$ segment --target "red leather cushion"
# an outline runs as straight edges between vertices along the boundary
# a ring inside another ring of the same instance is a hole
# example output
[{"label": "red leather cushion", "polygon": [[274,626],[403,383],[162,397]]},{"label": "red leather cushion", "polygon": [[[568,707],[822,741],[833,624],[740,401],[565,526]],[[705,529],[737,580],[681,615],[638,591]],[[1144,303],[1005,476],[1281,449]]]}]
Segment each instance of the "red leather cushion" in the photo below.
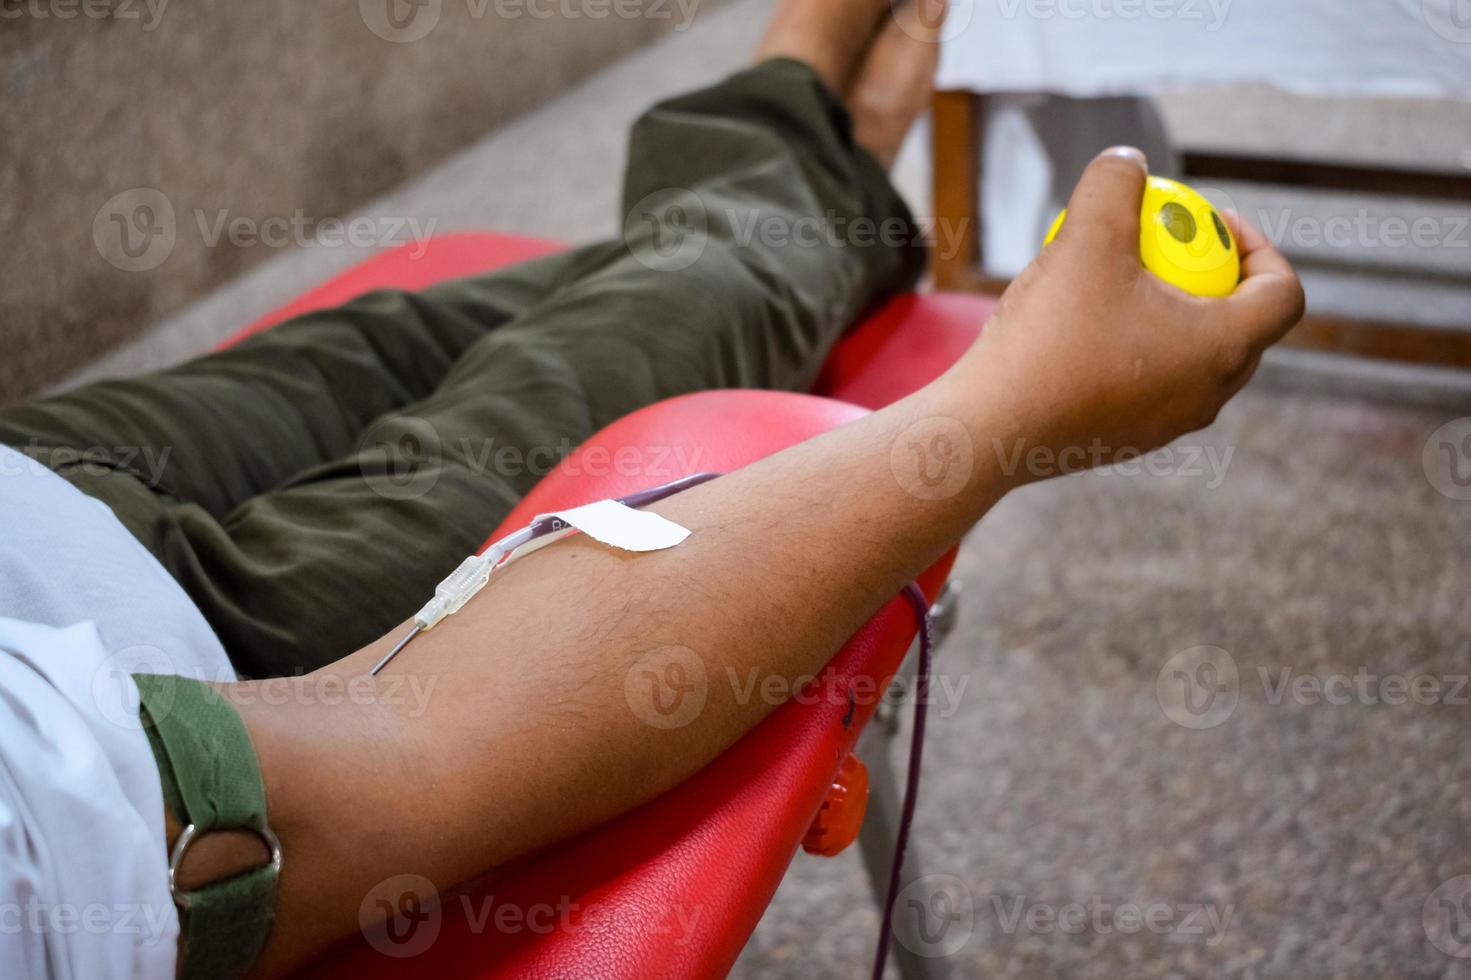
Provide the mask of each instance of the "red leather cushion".
[{"label": "red leather cushion", "polygon": [[818,394],[877,410],[918,390],[950,367],[978,337],[983,324],[995,309],[996,300],[989,296],[953,293],[931,293],[899,295],[853,329],[834,347],[813,390]]},{"label": "red leather cushion", "polygon": [[[356,939],[308,974],[313,976],[477,978],[703,978],[724,976],[746,942],[785,872],[837,768],[876,706],[877,694],[896,670],[917,628],[913,610],[897,597],[860,630],[819,676],[815,697],[786,703],[714,763],[671,792],[620,819],[503,870],[467,894],[445,901],[437,942],[410,962],[389,958]],[[522,526],[536,513],[623,494],[703,469],[727,472],[862,415],[863,409],[808,395],[758,391],[715,391],[675,398],[632,414],[594,436],[528,495],[493,537]],[[553,918],[553,929],[498,931],[485,913],[503,907]],[[921,583],[933,599],[950,567],[951,554],[926,573]],[[613,466],[618,451],[645,466]]]},{"label": "red leather cushion", "polygon": [[[500,872],[466,896],[446,900],[439,941],[413,960],[391,959],[354,940],[306,972],[310,976],[616,978],[724,976],[756,925],[820,803],[833,774],[875,708],[874,698],[847,698],[891,677],[915,633],[914,613],[898,598],[883,608],[830,663],[819,680],[817,703],[787,703],[713,764],[675,790],[614,822]],[[897,298],[838,343],[815,389],[837,400],[774,392],[707,392],[648,407],[600,432],[528,496],[492,537],[525,524],[535,513],[632,492],[698,470],[728,471],[847,421],[914,391],[949,367],[972,341],[995,304],[989,298],[934,294]],[[426,249],[408,245],[376,256],[250,326],[221,346],[310,310],[332,306],[379,287],[413,289],[557,251],[554,242],[500,235],[464,234],[433,238]],[[485,913],[505,906],[525,914],[552,909],[558,926],[552,930],[498,931]],[[921,583],[933,599],[954,555],[927,571]],[[640,466],[619,465],[617,453],[630,446]]]},{"label": "red leather cushion", "polygon": [[445,280],[467,276],[564,250],[566,246],[548,240],[501,234],[461,233],[437,236],[384,251],[342,273],[251,324],[218,345],[225,347],[295,316],[344,303],[364,293],[379,289],[419,290]]}]

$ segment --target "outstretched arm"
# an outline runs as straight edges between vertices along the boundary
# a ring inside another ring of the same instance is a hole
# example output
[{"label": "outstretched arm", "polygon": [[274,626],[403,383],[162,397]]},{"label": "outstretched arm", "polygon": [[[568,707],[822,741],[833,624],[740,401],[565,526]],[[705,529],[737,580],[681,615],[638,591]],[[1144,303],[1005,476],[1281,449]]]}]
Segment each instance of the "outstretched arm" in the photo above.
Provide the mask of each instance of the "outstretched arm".
[{"label": "outstretched arm", "polygon": [[[351,698],[335,706],[271,694],[302,679],[227,685],[252,735],[267,786],[271,818],[286,853],[276,926],[258,972],[279,975],[357,928],[360,901],[376,883],[409,871],[447,887],[618,815],[670,789],[727,749],[775,706],[715,683],[700,714],[674,731],[652,727],[629,708],[624,685],[629,669],[654,650],[686,647],[714,674],[760,672],[790,681],[819,671],[857,628],[1028,475],[1006,471],[1015,446],[1044,447],[1066,461],[1068,447],[1147,450],[1205,424],[1250,375],[1261,352],[1301,316],[1302,293],[1286,261],[1252,229],[1240,227],[1247,279],[1230,299],[1197,300],[1143,272],[1137,260],[1143,161],[1117,152],[1097,159],[1079,186],[1063,236],[1009,290],[979,343],[945,376],[895,405],[660,503],[654,509],[694,532],[673,550],[629,557],[577,535],[511,567],[461,613],[421,638],[386,672],[416,673],[434,685],[425,705]],[[942,432],[970,466],[953,466],[947,482],[914,494],[932,437]],[[391,636],[306,679],[329,686],[363,675],[386,649]]]}]

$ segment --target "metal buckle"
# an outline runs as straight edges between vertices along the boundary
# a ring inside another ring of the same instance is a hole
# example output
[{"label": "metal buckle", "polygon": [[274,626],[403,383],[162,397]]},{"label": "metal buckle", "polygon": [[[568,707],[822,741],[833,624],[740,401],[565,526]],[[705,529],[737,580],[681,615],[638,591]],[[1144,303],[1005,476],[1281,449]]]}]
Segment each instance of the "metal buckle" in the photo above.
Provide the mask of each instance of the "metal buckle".
[{"label": "metal buckle", "polygon": [[203,833],[191,822],[181,832],[171,852],[168,870],[168,885],[174,903],[181,911],[188,912],[192,902],[191,895],[178,887],[178,873],[189,848],[197,838],[205,836],[209,833],[244,830],[254,833],[267,845],[270,855],[268,862],[239,874],[249,874],[267,868],[279,876],[282,864],[282,850],[279,840],[268,825],[261,828],[224,828],[218,831],[208,831]]}]

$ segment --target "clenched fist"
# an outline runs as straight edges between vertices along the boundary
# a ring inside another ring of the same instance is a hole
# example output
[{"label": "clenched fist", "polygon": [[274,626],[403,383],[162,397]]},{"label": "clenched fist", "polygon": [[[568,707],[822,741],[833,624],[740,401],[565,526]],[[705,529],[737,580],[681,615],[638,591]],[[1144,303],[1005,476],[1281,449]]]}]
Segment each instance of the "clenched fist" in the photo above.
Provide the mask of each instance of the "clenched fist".
[{"label": "clenched fist", "polygon": [[[1057,240],[1043,251],[1007,290],[978,342],[956,368],[967,383],[1005,392],[1003,426],[1031,446],[1046,447],[1062,458],[1107,462],[1122,451],[1146,452],[1211,423],[1222,406],[1252,377],[1263,351],[1296,324],[1305,310],[1301,284],[1284,256],[1257,230],[1229,211],[1226,215],[1241,249],[1243,279],[1232,295],[1224,298],[1195,297],[1149,273],[1139,262],[1140,216],[1147,171],[1143,154],[1123,146],[1103,153],[1088,166],[1069,204],[1069,217]],[[1102,446],[1102,455],[1078,453],[1077,448]]]}]

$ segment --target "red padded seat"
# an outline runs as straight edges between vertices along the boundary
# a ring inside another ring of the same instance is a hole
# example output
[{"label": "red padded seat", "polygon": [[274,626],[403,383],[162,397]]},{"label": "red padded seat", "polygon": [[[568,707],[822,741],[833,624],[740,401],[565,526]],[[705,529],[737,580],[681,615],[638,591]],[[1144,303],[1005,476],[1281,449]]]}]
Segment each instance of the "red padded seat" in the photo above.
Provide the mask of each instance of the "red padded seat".
[{"label": "red padded seat", "polygon": [[[916,632],[914,612],[900,597],[878,612],[837,654],[818,679],[817,696],[783,704],[724,755],[674,790],[617,820],[507,867],[443,903],[436,942],[410,959],[394,959],[357,936],[304,972],[316,977],[561,978],[572,980],[724,977],[749,937],[799,847],[837,769],[876,707],[874,694],[894,675]],[[699,470],[729,471],[905,396],[947,369],[975,338],[995,303],[986,297],[931,294],[898,297],[850,332],[831,354],[813,395],[756,391],[706,391],[650,406],[606,427],[544,479],[489,537],[493,539],[525,524],[536,513],[629,493],[683,474],[626,476],[615,467],[580,465],[578,453],[616,453],[621,446],[660,447],[670,461],[689,461]],[[409,245],[374,257],[248,327],[230,342],[296,315],[379,288],[413,289],[556,251],[560,246],[542,240],[487,234],[461,234],[434,238],[416,259]],[[920,584],[933,600],[950,568],[953,552],[925,573]],[[521,928],[497,929],[495,910],[508,906]]]}]

